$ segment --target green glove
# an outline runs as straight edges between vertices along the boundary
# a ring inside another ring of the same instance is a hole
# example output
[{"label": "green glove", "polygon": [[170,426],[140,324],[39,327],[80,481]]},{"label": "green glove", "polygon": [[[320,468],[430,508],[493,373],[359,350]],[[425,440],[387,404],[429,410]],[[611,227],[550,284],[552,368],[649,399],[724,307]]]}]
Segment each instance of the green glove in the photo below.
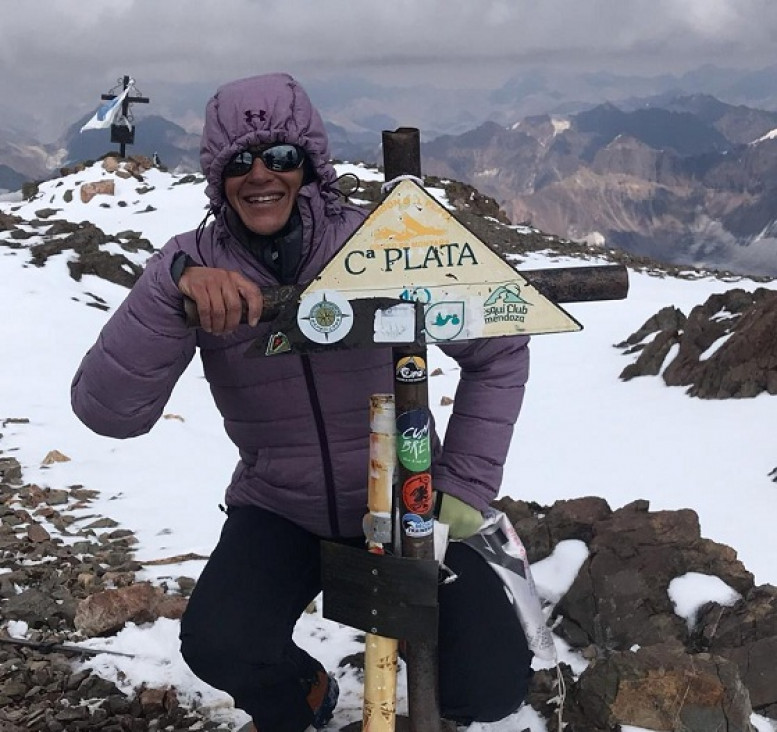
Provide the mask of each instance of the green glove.
[{"label": "green glove", "polygon": [[438,503],[439,509],[438,520],[449,526],[449,538],[454,539],[465,539],[477,533],[484,521],[481,512],[452,495],[444,494]]}]

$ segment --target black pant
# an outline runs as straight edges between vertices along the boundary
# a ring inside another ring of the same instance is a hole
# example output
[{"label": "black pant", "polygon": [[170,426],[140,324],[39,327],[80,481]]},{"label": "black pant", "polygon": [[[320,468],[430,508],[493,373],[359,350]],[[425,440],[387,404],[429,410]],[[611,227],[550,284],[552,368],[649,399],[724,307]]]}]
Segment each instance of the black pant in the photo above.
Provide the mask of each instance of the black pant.
[{"label": "black pant", "polygon": [[[321,591],[320,539],[283,518],[257,507],[231,508],[218,543],[200,577],[181,622],[182,655],[194,673],[205,682],[232,695],[237,707],[249,713],[260,732],[303,732],[312,721],[312,714],[305,698],[308,684],[323,666],[291,641],[293,628],[305,608]],[[440,587],[439,673],[440,703],[443,716],[463,723],[497,720],[517,710],[525,697],[531,672],[531,652],[501,582],[480,556],[463,544],[451,543],[444,562],[459,576],[455,582]],[[363,545],[363,537],[347,542],[359,546]]]}]

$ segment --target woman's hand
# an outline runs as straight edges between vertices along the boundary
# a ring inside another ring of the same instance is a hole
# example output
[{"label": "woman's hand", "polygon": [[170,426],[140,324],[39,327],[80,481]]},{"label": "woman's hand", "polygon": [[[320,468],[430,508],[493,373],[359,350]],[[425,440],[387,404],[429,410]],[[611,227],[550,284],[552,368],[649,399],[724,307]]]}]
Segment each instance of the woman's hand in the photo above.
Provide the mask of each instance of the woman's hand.
[{"label": "woman's hand", "polygon": [[454,539],[466,539],[478,532],[485,521],[480,511],[449,494],[443,494],[439,507],[438,521],[449,526],[449,538]]},{"label": "woman's hand", "polygon": [[249,325],[255,326],[261,315],[263,307],[263,298],[258,286],[238,272],[217,268],[194,266],[185,269],[178,282],[179,290],[196,303],[201,327],[208,333],[219,335],[230,333],[237,328],[244,314]]}]

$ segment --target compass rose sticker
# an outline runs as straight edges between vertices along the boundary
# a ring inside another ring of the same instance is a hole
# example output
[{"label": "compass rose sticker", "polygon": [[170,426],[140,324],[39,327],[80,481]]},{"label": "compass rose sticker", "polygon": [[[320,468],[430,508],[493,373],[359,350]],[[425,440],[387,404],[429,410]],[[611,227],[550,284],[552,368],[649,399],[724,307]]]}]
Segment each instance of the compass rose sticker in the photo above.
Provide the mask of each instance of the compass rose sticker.
[{"label": "compass rose sticker", "polygon": [[304,336],[315,343],[326,344],[336,343],[345,337],[351,330],[353,323],[353,310],[348,300],[338,292],[329,290],[322,290],[305,296],[301,299],[298,311],[297,320],[300,329]]}]

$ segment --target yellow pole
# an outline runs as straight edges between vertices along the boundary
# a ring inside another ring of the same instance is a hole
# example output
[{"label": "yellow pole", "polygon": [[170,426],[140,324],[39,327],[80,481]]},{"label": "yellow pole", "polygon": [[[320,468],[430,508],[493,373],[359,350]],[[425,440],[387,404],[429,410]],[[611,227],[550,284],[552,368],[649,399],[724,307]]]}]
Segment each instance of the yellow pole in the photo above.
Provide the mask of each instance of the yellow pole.
[{"label": "yellow pole", "polygon": [[[396,459],[394,394],[375,394],[370,399],[370,465],[368,489],[368,508],[374,522],[383,522],[384,526],[391,527],[393,486]],[[398,640],[368,633],[365,642],[365,673],[362,732],[394,732],[396,719],[397,655]],[[368,541],[368,550],[381,554],[384,550],[382,542]]]}]

